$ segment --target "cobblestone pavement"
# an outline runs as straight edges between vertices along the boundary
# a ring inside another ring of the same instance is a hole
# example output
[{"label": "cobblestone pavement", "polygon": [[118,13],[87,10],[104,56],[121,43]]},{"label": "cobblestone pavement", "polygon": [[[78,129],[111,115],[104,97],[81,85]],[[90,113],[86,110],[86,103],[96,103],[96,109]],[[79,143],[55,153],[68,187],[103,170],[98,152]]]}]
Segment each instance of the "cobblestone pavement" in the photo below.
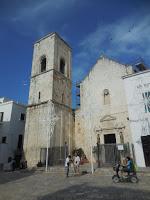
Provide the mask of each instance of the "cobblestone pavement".
[{"label": "cobblestone pavement", "polygon": [[0,173],[0,200],[96,200],[100,199],[107,200],[150,200],[150,176],[139,176],[140,180],[138,184],[126,183],[122,183],[116,184],[112,183],[111,176],[103,176],[96,173],[93,175],[89,174],[80,176],[73,176],[66,178],[64,174],[39,172],[21,172],[14,172]]}]

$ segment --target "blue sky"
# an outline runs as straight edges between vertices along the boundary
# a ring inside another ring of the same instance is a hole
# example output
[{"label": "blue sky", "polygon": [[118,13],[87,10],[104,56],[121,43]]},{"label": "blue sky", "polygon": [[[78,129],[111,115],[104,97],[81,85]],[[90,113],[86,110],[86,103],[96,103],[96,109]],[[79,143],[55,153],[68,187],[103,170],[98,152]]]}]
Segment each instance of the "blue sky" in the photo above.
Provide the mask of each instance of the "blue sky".
[{"label": "blue sky", "polygon": [[0,96],[4,96],[23,103],[27,103],[29,90],[29,84],[32,60],[33,45],[36,40],[51,32],[58,32],[61,37],[69,43],[73,50],[72,59],[73,75],[72,73],[73,83],[73,107],[75,107],[75,82],[82,79],[100,56],[102,54],[104,54],[123,63],[133,63],[137,59],[142,58],[147,66],[150,66],[150,0],[52,0],[14,0],[10,1],[6,0],[0,0],[0,55]]}]

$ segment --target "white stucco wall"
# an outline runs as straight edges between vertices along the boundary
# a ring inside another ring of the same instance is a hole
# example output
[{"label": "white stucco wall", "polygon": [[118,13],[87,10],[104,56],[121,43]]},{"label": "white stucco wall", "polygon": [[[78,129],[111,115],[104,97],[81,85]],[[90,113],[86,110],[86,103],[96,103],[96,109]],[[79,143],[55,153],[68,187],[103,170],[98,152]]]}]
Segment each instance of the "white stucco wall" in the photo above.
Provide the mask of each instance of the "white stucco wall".
[{"label": "white stucco wall", "polygon": [[[3,100],[0,104],[0,112],[4,112],[3,120],[4,121],[0,123],[0,164],[3,164],[7,162],[9,155],[9,147],[7,143],[9,137],[10,125],[11,116],[12,108],[13,103],[11,102],[9,102],[3,103]],[[6,144],[2,144],[2,137],[7,137]]]},{"label": "white stucco wall", "polygon": [[[22,105],[17,104],[12,101],[7,101],[9,102],[0,103],[0,112],[4,112],[3,121],[0,125],[0,163],[3,164],[7,162],[9,156],[14,157],[14,152],[17,148],[18,140],[18,136],[20,135],[24,135],[24,131],[25,121],[21,121],[20,119],[21,113],[27,114],[26,113],[26,107]],[[4,142],[2,145],[2,137],[6,137],[6,145]]]},{"label": "white stucco wall", "polygon": [[136,161],[138,166],[141,167],[145,167],[145,161],[144,157],[142,144],[141,140],[141,136],[143,136],[150,135],[150,112],[146,111],[145,104],[147,101],[143,99],[143,94],[141,93],[150,92],[150,72],[148,69],[147,71],[136,74],[132,76],[124,77],[124,85],[126,93],[127,103],[128,104],[129,120],[130,128],[131,126],[132,141],[134,145]]}]

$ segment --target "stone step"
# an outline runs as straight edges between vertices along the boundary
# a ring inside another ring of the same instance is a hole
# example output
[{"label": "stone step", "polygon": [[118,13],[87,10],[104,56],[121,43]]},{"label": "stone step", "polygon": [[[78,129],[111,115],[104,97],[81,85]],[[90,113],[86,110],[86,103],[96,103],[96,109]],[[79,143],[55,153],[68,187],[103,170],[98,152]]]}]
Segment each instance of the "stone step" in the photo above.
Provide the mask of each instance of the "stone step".
[{"label": "stone step", "polygon": [[[64,173],[66,169],[64,166],[48,166],[48,170],[49,172],[53,172]],[[88,164],[80,165],[79,168],[80,172],[84,171],[91,172],[91,166],[88,162]],[[39,167],[35,169],[37,170],[35,171],[45,171],[45,167]],[[70,173],[71,171],[74,172],[74,167],[72,166],[70,166]]]},{"label": "stone step", "polygon": [[[97,166],[98,165],[94,164],[94,173],[96,173],[100,175],[108,176],[112,176],[115,173],[112,167],[105,167],[97,168]],[[66,172],[66,168],[63,166],[50,166],[52,167],[48,167],[48,172],[55,173],[60,173],[64,174]],[[79,169],[80,173],[84,172],[91,173],[91,167],[90,163],[86,163],[88,164],[80,165]],[[141,175],[139,176],[145,175],[150,176],[150,168],[138,168],[137,170],[137,174]],[[43,171],[43,172],[45,171],[45,167],[39,167],[41,168],[37,168],[36,171]],[[70,167],[69,172],[70,170],[70,174],[75,174],[74,169],[73,167]]]},{"label": "stone step", "polygon": [[[96,174],[104,176],[111,176],[115,174],[115,172],[114,172],[112,167],[103,167],[97,168],[97,164],[94,164],[94,174]],[[66,169],[65,167],[61,165],[62,166],[49,166],[48,168],[48,172],[51,173],[66,174]],[[80,165],[79,170],[81,175],[82,174],[91,173],[91,164],[89,163],[85,163],[87,164]],[[149,178],[150,174],[150,167],[145,167],[147,168],[138,168],[137,171],[137,175],[140,176],[148,176]],[[18,170],[18,171],[23,173],[28,172],[30,172],[32,170],[38,173],[43,172],[45,172],[45,167],[38,167],[40,168],[26,169]],[[71,166],[69,172],[69,174],[74,176],[75,174],[76,176],[73,166]]]},{"label": "stone step", "polygon": [[[110,175],[108,176],[112,175],[111,176],[115,174],[115,170],[114,172],[113,168],[109,168],[111,167],[107,168],[97,168],[95,171],[95,173],[98,173],[100,175],[107,175],[105,176]],[[140,176],[150,176],[150,168],[138,168],[137,171],[137,175]]]}]

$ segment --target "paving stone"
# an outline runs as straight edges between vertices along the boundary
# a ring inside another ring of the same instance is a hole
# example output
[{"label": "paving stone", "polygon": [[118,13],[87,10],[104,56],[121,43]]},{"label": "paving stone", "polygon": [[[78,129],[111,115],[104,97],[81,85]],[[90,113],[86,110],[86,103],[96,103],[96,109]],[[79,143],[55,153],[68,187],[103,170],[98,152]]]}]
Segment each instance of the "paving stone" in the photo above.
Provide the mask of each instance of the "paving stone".
[{"label": "paving stone", "polygon": [[124,183],[114,184],[110,176],[104,176],[97,174],[90,174],[79,176],[71,176],[68,178],[65,177],[65,174],[54,173],[36,172],[28,172],[24,173],[20,171],[19,172],[5,173],[0,173],[0,200],[61,200],[102,200],[146,200],[150,200],[150,177],[145,177],[147,176],[140,177],[140,180],[138,184]]}]

